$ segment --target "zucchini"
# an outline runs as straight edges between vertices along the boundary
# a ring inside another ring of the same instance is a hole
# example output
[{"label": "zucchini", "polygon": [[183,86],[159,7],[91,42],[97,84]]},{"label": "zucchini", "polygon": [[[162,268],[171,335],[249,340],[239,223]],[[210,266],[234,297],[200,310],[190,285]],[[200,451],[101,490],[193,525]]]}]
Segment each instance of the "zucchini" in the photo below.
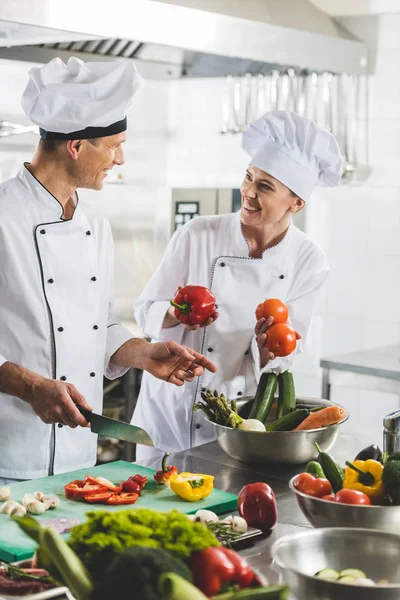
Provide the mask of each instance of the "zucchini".
[{"label": "zucchini", "polygon": [[294,383],[293,376],[292,372],[288,370],[278,375],[279,392],[278,405],[277,418],[280,418],[289,412],[293,411],[296,406],[296,400]]},{"label": "zucchini", "polygon": [[312,461],[308,463],[306,468],[306,472],[311,474],[315,477],[320,478],[326,478],[325,474],[320,464],[316,461]]},{"label": "zucchini", "polygon": [[333,569],[329,568],[325,568],[315,574],[315,576],[328,581],[336,581],[338,580],[340,576],[339,572]]},{"label": "zucchini", "polygon": [[277,386],[277,377],[275,373],[262,373],[257,389],[253,404],[249,417],[249,420],[253,418],[265,423],[273,403]]},{"label": "zucchini", "polygon": [[291,431],[297,427],[308,415],[309,413],[307,409],[303,409],[294,411],[285,415],[279,419],[265,426],[267,432],[278,431]]},{"label": "zucchini", "polygon": [[343,488],[343,483],[344,473],[341,467],[334,458],[327,453],[321,451],[319,446],[316,441],[314,444],[319,454],[317,459],[321,466],[324,472],[326,477],[331,484],[334,494]]}]

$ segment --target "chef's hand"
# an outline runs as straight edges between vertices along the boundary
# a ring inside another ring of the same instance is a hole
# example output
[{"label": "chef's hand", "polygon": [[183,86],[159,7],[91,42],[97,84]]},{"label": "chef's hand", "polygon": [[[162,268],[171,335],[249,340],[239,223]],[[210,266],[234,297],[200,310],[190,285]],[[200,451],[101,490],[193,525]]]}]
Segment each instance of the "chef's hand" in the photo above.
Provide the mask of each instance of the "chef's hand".
[{"label": "chef's hand", "polygon": [[263,317],[257,321],[255,328],[255,332],[260,356],[260,367],[261,369],[266,366],[267,363],[275,358],[275,355],[268,350],[265,345],[266,341],[266,330],[273,324],[274,318],[272,317],[266,319]]},{"label": "chef's hand", "polygon": [[40,418],[44,423],[49,424],[60,423],[75,429],[77,426],[86,427],[90,426],[75,405],[78,405],[89,410],[92,410],[81,393],[71,384],[45,378],[38,376],[38,379],[30,387],[30,393],[25,399],[30,405],[32,409]]},{"label": "chef's hand", "polygon": [[185,381],[193,381],[195,377],[201,376],[206,369],[214,374],[217,370],[214,364],[202,355],[187,347],[180,345],[173,341],[148,344],[147,354],[144,359],[144,369],[156,377],[182,387]]}]

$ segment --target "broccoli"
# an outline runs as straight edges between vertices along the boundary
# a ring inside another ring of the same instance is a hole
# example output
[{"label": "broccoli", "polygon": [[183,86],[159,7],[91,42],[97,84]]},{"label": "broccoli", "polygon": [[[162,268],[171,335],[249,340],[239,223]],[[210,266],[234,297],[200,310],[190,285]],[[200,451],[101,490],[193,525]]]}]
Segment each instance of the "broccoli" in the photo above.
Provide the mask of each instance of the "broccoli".
[{"label": "broccoli", "polygon": [[115,598],[125,598],[145,600],[160,600],[159,581],[161,574],[168,572],[176,573],[185,579],[191,581],[191,573],[188,567],[180,560],[172,556],[170,552],[158,548],[144,547],[133,547],[125,550],[117,556],[105,572],[104,577],[95,590],[93,597],[97,600],[115,600]]}]

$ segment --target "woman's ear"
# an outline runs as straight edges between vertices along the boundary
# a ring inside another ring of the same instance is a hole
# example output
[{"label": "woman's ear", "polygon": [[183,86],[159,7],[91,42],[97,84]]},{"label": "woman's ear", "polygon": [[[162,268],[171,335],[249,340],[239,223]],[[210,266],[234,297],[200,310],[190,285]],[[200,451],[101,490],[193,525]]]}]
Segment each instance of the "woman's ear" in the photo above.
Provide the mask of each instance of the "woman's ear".
[{"label": "woman's ear", "polygon": [[292,205],[289,209],[289,211],[295,213],[300,211],[305,205],[305,201],[300,198],[297,195],[294,199],[294,203]]}]

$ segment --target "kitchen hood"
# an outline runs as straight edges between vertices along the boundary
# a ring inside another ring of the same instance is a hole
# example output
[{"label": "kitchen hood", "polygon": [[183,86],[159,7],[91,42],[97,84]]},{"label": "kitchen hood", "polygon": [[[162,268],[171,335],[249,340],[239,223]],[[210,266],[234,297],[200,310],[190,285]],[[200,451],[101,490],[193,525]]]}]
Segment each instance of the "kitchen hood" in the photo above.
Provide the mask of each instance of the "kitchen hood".
[{"label": "kitchen hood", "polygon": [[92,0],[3,0],[0,4],[0,58],[42,63],[56,56],[66,59],[72,55],[88,60],[134,59],[144,78],[213,77],[218,76],[268,73],[277,67],[281,68],[290,67],[300,71],[363,73],[366,69],[366,49],[362,43],[307,0],[116,0],[107,4]]}]

